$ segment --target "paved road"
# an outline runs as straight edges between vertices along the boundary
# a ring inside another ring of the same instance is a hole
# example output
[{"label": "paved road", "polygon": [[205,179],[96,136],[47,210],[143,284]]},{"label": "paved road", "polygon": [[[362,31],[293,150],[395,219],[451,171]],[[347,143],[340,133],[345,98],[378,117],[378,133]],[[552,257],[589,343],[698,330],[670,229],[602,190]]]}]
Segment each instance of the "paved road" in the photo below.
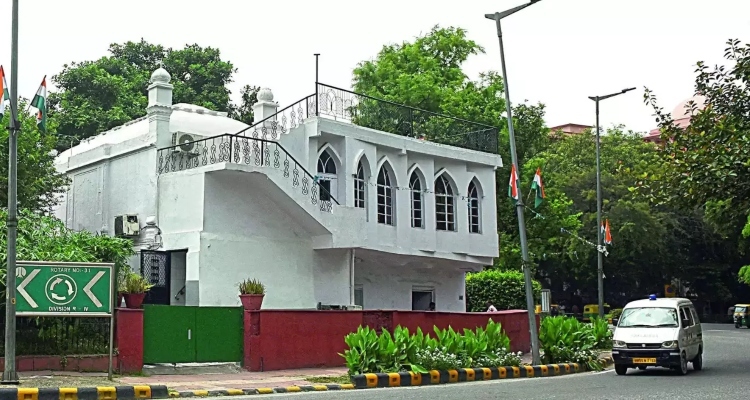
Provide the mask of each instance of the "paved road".
[{"label": "paved road", "polygon": [[276,399],[304,400],[331,399],[361,399],[386,400],[427,399],[434,400],[519,398],[528,399],[581,399],[638,400],[643,399],[698,400],[710,399],[714,400],[746,398],[750,392],[750,329],[737,330],[732,325],[716,324],[703,324],[706,346],[703,371],[695,372],[691,370],[687,376],[680,377],[668,370],[629,371],[628,376],[617,376],[613,370],[550,378],[541,378],[454,384],[414,388],[377,389],[330,392],[269,395]]}]

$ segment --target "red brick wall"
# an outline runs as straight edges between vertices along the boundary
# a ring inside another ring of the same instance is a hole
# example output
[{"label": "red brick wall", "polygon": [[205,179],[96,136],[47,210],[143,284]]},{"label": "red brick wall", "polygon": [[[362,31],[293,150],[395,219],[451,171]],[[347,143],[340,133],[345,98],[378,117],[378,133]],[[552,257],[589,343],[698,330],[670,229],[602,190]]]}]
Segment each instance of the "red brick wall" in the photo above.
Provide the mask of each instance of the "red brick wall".
[{"label": "red brick wall", "polygon": [[511,340],[511,350],[528,352],[530,348],[530,340],[528,326],[528,316],[525,310],[512,310],[493,313],[459,313],[403,311],[342,311],[288,310],[245,311],[244,324],[245,339],[244,346],[244,367],[252,371],[344,366],[343,358],[337,353],[343,353],[346,349],[344,337],[357,329],[361,324],[376,329],[385,328],[392,332],[394,327],[401,325],[413,332],[418,326],[425,332],[433,333],[433,326],[446,329],[450,324],[455,330],[473,329],[479,326],[485,326],[490,318],[496,322],[500,322]]}]

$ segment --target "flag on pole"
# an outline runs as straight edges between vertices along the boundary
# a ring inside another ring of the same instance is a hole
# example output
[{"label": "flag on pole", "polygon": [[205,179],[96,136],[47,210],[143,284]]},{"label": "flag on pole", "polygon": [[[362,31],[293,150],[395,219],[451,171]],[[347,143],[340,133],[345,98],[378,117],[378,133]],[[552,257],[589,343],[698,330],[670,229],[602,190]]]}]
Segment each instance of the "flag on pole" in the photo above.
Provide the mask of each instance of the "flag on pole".
[{"label": "flag on pole", "polygon": [[609,222],[607,218],[602,224],[601,228],[602,234],[604,237],[604,244],[606,245],[610,245],[612,244],[612,240]]},{"label": "flag on pole", "polygon": [[519,199],[519,189],[518,185],[519,181],[517,172],[514,163],[511,166],[511,173],[509,183],[508,194],[515,204]]},{"label": "flag on pole", "polygon": [[0,77],[3,77],[0,80],[0,92],[2,97],[0,100],[0,119],[4,114],[6,101],[10,101],[10,96],[4,70],[0,64]]},{"label": "flag on pole", "polygon": [[535,204],[535,208],[539,206],[543,201],[546,196],[541,174],[541,170],[542,169],[538,168],[535,174],[532,184],[532,190],[536,190]]},{"label": "flag on pole", "polygon": [[37,118],[37,126],[42,132],[46,132],[47,110],[47,106],[46,102],[47,98],[46,77],[45,75],[36,94],[32,100],[31,105],[32,106],[38,109]]}]

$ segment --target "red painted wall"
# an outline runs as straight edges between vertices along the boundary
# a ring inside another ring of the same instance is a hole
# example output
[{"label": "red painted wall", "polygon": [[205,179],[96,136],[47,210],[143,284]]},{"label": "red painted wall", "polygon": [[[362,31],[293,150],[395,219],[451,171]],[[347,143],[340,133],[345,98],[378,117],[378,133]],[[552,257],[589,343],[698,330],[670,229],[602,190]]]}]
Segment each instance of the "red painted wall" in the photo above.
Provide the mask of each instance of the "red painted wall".
[{"label": "red painted wall", "polygon": [[[19,372],[36,371],[65,371],[88,372],[108,372],[108,355],[82,355],[78,356],[73,355],[65,357],[55,356],[16,356],[16,369]],[[0,368],[4,370],[4,358],[0,358]],[[117,357],[115,356],[113,360],[113,364],[116,369],[117,363]]]},{"label": "red painted wall", "polygon": [[433,332],[433,326],[446,329],[450,324],[455,330],[473,329],[479,326],[486,326],[489,319],[500,323],[511,340],[511,351],[530,351],[530,337],[528,327],[528,314],[523,310],[511,310],[494,313],[459,313],[403,311],[337,311],[295,310],[262,310],[260,311],[246,311],[244,317],[244,367],[251,371],[263,371],[287,369],[344,366],[343,358],[337,353],[342,353],[347,349],[343,338],[361,325],[376,329],[385,328],[392,332],[394,327],[401,325],[412,331],[419,327],[426,332]]},{"label": "red painted wall", "polygon": [[144,315],[142,309],[135,309],[119,308],[116,310],[115,345],[118,351],[117,368],[120,373],[137,373],[142,371],[143,367],[143,356],[144,342],[143,327]]}]

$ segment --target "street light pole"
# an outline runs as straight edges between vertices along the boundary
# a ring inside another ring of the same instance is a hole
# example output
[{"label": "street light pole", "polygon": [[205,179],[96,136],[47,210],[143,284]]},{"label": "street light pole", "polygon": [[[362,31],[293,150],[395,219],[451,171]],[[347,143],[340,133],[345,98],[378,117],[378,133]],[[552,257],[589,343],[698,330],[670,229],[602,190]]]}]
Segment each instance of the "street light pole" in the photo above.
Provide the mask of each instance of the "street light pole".
[{"label": "street light pole", "polygon": [[[531,271],[531,265],[529,257],[524,214],[524,207],[522,196],[519,196],[516,207],[523,264],[527,308],[531,343],[532,361],[534,365],[539,365],[541,361],[533,294]],[[511,105],[502,37],[501,19],[517,12],[541,0],[532,0],[528,3],[502,12],[498,12],[491,14],[485,14],[485,18],[495,20],[499,43],[502,74],[506,107],[509,136],[511,159],[515,171],[519,171],[518,164]]]},{"label": "street light pole", "polygon": [[1,384],[19,384],[16,369],[16,260],[17,218],[17,137],[20,127],[17,104],[18,96],[18,50],[19,0],[12,0],[12,34],[11,57],[11,79],[10,92],[11,112],[9,121],[9,169],[8,192],[7,239],[6,301],[5,339],[4,370]]},{"label": "street light pole", "polygon": [[602,248],[603,244],[602,219],[602,204],[601,181],[600,154],[600,134],[599,111],[599,102],[603,100],[623,94],[629,91],[635,90],[635,88],[628,88],[616,93],[603,96],[589,96],[589,99],[595,101],[596,123],[596,181],[597,203],[597,245],[598,269],[597,267],[598,285],[598,299],[599,317],[604,318],[604,285],[603,262],[603,253]]}]

